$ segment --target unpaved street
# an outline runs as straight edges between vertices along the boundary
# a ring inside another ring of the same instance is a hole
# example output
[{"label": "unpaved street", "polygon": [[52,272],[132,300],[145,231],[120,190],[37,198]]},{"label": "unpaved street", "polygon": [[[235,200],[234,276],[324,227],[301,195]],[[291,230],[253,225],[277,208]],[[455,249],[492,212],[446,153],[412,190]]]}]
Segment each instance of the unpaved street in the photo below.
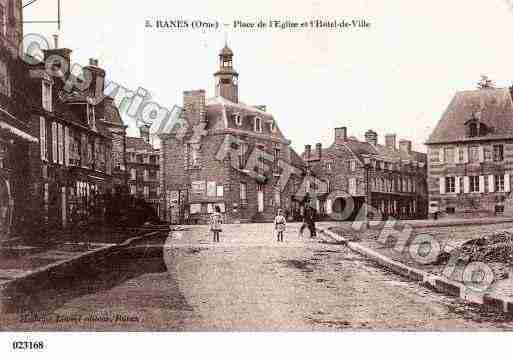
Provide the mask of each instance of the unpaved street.
[{"label": "unpaved street", "polygon": [[46,294],[41,292],[34,302],[41,304],[39,321],[20,323],[20,316],[10,315],[2,317],[2,329],[125,330],[189,330],[193,331],[260,330],[422,330],[486,330],[511,329],[513,325],[496,315],[486,315],[453,299],[437,294],[385,271],[343,246],[329,245],[298,238],[297,231],[298,225],[289,225],[284,244],[272,240],[272,224],[226,225],[220,243],[212,243],[206,226],[193,227],[181,237],[170,237],[159,255],[146,257],[144,250],[139,257],[130,257],[117,263],[110,263],[100,276],[76,281],[77,285]]}]

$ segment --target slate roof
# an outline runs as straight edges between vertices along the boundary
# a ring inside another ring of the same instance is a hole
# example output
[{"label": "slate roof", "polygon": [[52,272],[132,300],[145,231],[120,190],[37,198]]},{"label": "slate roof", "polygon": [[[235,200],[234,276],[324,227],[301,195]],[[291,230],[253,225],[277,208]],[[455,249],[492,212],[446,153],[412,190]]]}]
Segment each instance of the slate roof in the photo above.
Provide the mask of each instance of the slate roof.
[{"label": "slate roof", "polygon": [[[385,160],[393,162],[404,161],[418,162],[427,163],[427,154],[421,152],[413,151],[409,152],[403,151],[398,148],[387,147],[379,144],[375,145],[369,143],[365,141],[360,141],[353,137],[349,137],[344,143],[334,143],[329,147],[322,150],[323,154],[331,154],[336,156],[340,150],[340,146],[344,146],[352,152],[362,161],[364,157],[369,156],[382,158]],[[310,161],[315,161],[319,159],[313,146]],[[305,153],[303,153],[301,157],[305,158]]]},{"label": "slate roof", "polygon": [[[252,106],[240,102],[236,103],[230,101],[222,97],[218,96],[207,100],[207,129],[216,129],[220,130],[227,129],[236,129],[238,130],[254,132],[254,124],[253,120],[257,117],[262,119],[263,130],[262,134],[273,135],[271,136],[286,140],[272,114]],[[237,114],[241,116],[242,123],[240,126],[236,124],[233,115]],[[276,129],[274,133],[270,129],[270,124],[274,122]]]},{"label": "slate roof", "polygon": [[144,151],[150,152],[155,150],[152,145],[148,143],[143,139],[139,137],[128,137],[127,135],[126,140],[126,146],[127,150]]},{"label": "slate roof", "polygon": [[[429,144],[451,142],[456,142],[468,140],[476,140],[500,138],[513,138],[513,106],[510,88],[502,88],[498,89],[490,88],[475,90],[457,92],[426,143]],[[486,125],[490,132],[485,137],[478,137],[468,138],[466,134],[465,123],[474,117],[472,116],[476,116],[480,122]]]}]

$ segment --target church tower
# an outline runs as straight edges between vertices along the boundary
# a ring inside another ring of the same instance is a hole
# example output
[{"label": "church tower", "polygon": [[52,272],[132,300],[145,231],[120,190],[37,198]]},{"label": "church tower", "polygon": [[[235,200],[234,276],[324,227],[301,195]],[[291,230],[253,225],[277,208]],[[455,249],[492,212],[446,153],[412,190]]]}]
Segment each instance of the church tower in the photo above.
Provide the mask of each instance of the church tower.
[{"label": "church tower", "polygon": [[238,73],[234,70],[232,61],[233,57],[233,53],[231,49],[225,44],[219,55],[220,64],[220,68],[214,75],[216,79],[216,96],[220,96],[226,99],[235,103],[238,103]]}]

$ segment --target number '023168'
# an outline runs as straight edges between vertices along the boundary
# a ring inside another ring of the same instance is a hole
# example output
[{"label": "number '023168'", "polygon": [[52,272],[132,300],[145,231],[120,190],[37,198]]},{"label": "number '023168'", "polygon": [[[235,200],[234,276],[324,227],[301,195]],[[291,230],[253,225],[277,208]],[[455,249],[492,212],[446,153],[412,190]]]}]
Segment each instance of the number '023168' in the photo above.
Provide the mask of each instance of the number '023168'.
[{"label": "number '023168'", "polygon": [[41,350],[45,349],[44,342],[40,341],[35,342],[23,341],[14,341],[12,344],[12,348],[15,350]]}]

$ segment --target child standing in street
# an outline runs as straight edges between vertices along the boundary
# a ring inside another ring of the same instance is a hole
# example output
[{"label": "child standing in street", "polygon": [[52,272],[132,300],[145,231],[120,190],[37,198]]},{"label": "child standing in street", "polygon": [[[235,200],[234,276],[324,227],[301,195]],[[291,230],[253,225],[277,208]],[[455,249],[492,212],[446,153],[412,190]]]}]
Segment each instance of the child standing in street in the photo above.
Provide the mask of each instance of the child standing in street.
[{"label": "child standing in street", "polygon": [[277,214],[274,221],[275,229],[275,230],[277,234],[277,241],[279,242],[283,242],[283,234],[286,228],[286,220],[282,213],[283,213],[281,209],[278,209]]},{"label": "child standing in street", "polygon": [[219,242],[220,240],[220,232],[222,231],[221,226],[222,220],[220,207],[219,206],[215,206],[215,210],[213,214],[211,215],[210,220],[210,230],[212,231],[213,235],[213,241],[215,242]]}]

